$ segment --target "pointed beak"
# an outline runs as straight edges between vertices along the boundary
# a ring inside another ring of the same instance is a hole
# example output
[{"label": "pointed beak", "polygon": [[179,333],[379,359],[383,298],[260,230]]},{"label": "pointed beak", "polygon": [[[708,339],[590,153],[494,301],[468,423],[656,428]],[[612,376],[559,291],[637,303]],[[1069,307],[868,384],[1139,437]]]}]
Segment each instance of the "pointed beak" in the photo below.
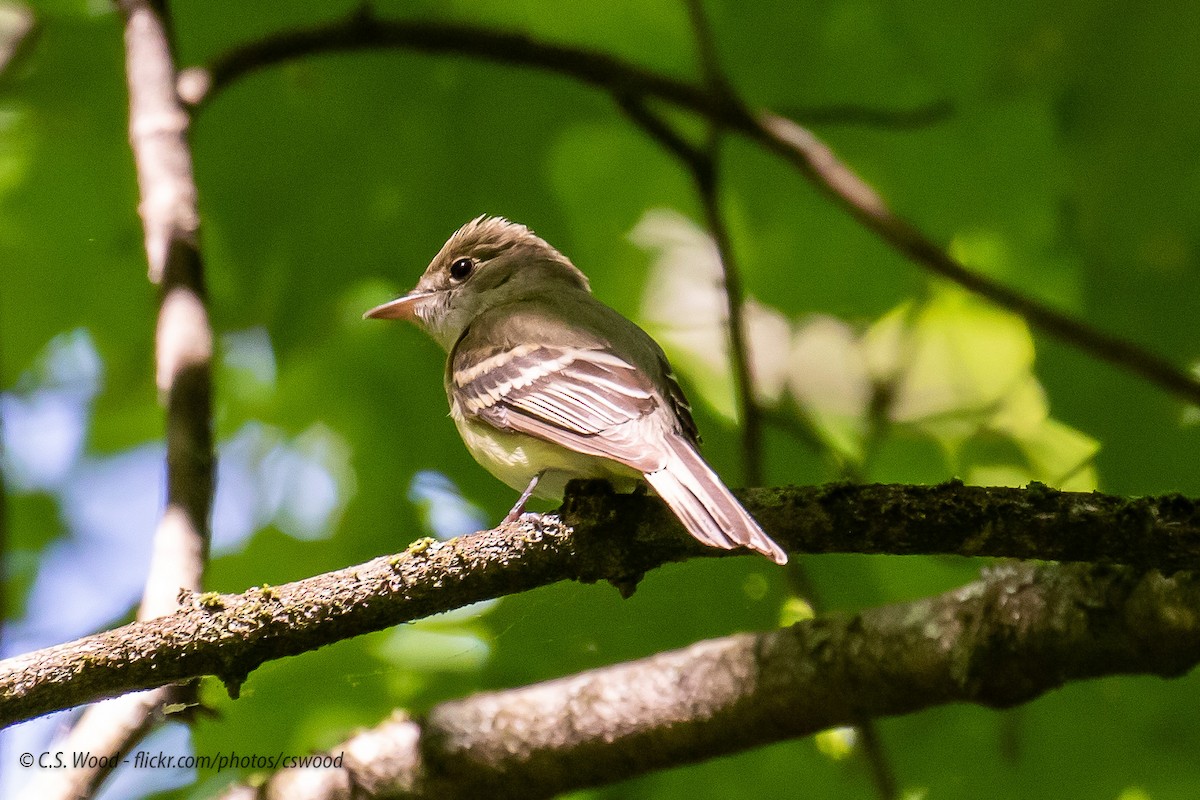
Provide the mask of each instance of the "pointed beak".
[{"label": "pointed beak", "polygon": [[416,321],[416,311],[422,300],[431,296],[433,292],[419,292],[414,290],[408,294],[386,303],[380,305],[364,313],[363,319],[402,319],[412,322]]}]

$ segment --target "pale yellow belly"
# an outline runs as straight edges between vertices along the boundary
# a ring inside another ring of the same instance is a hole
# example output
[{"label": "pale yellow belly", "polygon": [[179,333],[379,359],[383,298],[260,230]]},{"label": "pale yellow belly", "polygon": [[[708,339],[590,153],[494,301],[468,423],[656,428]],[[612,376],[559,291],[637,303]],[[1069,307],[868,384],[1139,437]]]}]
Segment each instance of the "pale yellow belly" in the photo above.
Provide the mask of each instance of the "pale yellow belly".
[{"label": "pale yellow belly", "polygon": [[612,460],[579,453],[528,435],[504,432],[482,422],[471,420],[452,412],[452,417],[468,450],[479,464],[494,476],[517,491],[523,491],[535,474],[544,473],[534,493],[537,498],[561,499],[567,481],[574,479],[607,479],[620,491],[630,491],[642,473]]}]

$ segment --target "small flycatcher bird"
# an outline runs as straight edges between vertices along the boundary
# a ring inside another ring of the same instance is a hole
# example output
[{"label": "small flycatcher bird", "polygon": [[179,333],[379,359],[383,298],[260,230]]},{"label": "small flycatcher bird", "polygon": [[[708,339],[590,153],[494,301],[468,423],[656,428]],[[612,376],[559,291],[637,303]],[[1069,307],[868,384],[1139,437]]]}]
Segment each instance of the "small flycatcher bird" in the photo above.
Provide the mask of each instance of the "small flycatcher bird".
[{"label": "small flycatcher bird", "polygon": [[452,419],[473,457],[494,476],[523,494],[506,519],[516,519],[530,496],[560,499],[567,481],[577,478],[605,478],[620,490],[629,490],[643,476],[697,540],[716,548],[752,548],[782,565],[788,558],[728,490],[697,451],[698,433],[687,401],[660,347],[647,333],[593,296],[586,276],[561,253],[524,226],[496,217],[481,216],[463,226],[446,242],[410,293],[365,312],[365,317],[414,321],[448,352],[444,381]]}]

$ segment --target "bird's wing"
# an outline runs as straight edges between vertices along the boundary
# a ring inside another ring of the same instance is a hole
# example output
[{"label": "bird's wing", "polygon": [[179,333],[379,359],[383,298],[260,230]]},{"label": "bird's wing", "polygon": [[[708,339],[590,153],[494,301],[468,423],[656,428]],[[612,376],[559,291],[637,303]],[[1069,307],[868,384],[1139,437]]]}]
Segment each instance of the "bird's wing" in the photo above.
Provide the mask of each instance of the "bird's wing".
[{"label": "bird's wing", "polygon": [[699,445],[701,441],[700,433],[691,413],[692,408],[665,357],[660,350],[659,357],[659,362],[666,379],[667,395],[668,401],[681,433],[694,445]]},{"label": "bird's wing", "polygon": [[638,424],[664,406],[654,383],[640,369],[602,346],[591,343],[566,344],[524,343],[490,348],[455,348],[447,377],[461,413],[485,421],[499,429],[534,436],[578,452],[608,458],[646,473],[661,468],[665,456],[655,442],[646,441],[647,428]]},{"label": "bird's wing", "polygon": [[[583,326],[570,326],[555,314],[509,315],[507,335],[483,328],[498,318],[477,320],[481,327],[466,333],[450,354],[446,378],[452,401],[462,415],[487,422],[498,429],[532,436],[580,453],[611,459],[641,472],[697,540],[720,548],[750,547],[784,564],[787,555],[767,536],[695,450],[696,433],[687,403],[658,348],[641,348],[644,364],[638,365],[636,356],[622,357],[600,335]],[[626,320],[609,318],[611,325],[626,324],[652,345],[652,340]]]}]

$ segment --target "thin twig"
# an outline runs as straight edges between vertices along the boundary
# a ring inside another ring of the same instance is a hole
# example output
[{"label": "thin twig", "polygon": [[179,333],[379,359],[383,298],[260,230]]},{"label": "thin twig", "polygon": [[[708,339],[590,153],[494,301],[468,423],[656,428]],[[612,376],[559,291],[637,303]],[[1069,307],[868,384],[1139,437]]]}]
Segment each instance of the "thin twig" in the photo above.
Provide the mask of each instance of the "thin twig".
[{"label": "thin twig", "polygon": [[728,232],[719,208],[715,152],[711,147],[700,149],[683,138],[661,117],[649,109],[641,99],[630,95],[622,95],[615,98],[622,110],[684,165],[693,179],[702,203],[706,223],[714,242],[722,272],[728,315],[730,358],[740,422],[740,435],[744,481],[748,485],[755,486],[763,484],[761,417],[754,393],[743,307],[744,293],[740,273],[737,269]]},{"label": "thin twig", "polygon": [[950,101],[943,99],[905,109],[888,109],[850,104],[790,108],[780,111],[783,115],[809,126],[826,127],[844,126],[869,128],[890,131],[912,130],[928,127],[946,121],[954,114],[955,108]]},{"label": "thin twig", "polygon": [[[208,516],[212,501],[213,471],[210,370],[212,332],[208,320],[198,239],[198,216],[187,131],[190,118],[175,94],[176,74],[163,5],[147,0],[123,0],[118,4],[125,18],[126,68],[130,102],[130,141],[137,170],[149,274],[161,286],[156,338],[156,366],[160,393],[166,408],[167,450],[167,506],[156,529],[151,564],[137,618],[144,621],[172,613],[177,607],[180,590],[199,591],[208,547]],[[124,755],[161,720],[167,704],[191,704],[195,687],[157,685],[152,691],[129,694],[89,707],[58,746],[64,751]],[[91,797],[119,759],[99,759],[91,766],[39,771],[24,791],[30,799]]]},{"label": "thin twig", "polygon": [[[883,800],[893,800],[899,797],[898,784],[892,764],[876,722],[864,712],[860,712],[851,721],[859,736],[861,757],[867,764],[876,793]],[[826,609],[824,601],[801,559],[797,558],[789,561],[785,568],[785,573],[792,595],[808,603],[814,615],[823,615]],[[851,470],[847,470],[847,479],[854,480],[850,477]]]},{"label": "thin twig", "polygon": [[925,268],[1025,317],[1031,325],[1088,353],[1095,358],[1125,370],[1192,403],[1200,403],[1200,380],[1148,349],[1091,326],[960,264],[889,208],[885,201],[813,134],[794,121],[768,111],[747,109],[735,96],[715,96],[706,89],[594,50],[540,41],[522,33],[502,32],[470,25],[419,21],[381,21],[365,13],[302,30],[285,32],[232,49],[215,60],[208,69],[194,68],[181,77],[180,90],[191,104],[203,103],[243,76],[289,60],[323,53],[391,48],[431,53],[446,53],[545,70],[605,89],[616,96],[627,95],[657,98],[718,121],[730,130],[742,133],[783,157],[883,240]]},{"label": "thin twig", "polygon": [[403,49],[435,54],[456,53],[499,63],[520,64],[569,75],[582,82],[611,91],[627,91],[659,97],[686,107],[708,107],[712,100],[704,90],[672,77],[627,63],[606,53],[543,41],[520,32],[495,30],[467,24],[419,20],[383,20],[378,18],[366,7],[344,18],[307,28],[281,32],[228,50],[207,66],[187,69],[180,76],[180,95],[192,106],[203,105],[241,77],[280,63],[317,54],[385,49]]},{"label": "thin twig", "polygon": [[[754,390],[749,339],[744,312],[745,292],[740,269],[734,255],[732,243],[719,200],[719,183],[721,123],[710,117],[707,144],[702,157],[688,161],[704,210],[707,225],[717,247],[729,317],[731,360],[742,423],[743,464],[747,483],[754,486],[762,485],[765,473],[762,433],[762,417]],[[702,0],[685,0],[696,43],[705,83],[714,95],[735,96],[735,91],[721,67],[714,33],[708,19]],[[867,763],[878,795],[883,800],[894,800],[898,795],[894,772],[875,722],[865,715],[860,713],[853,720],[861,739],[860,754]],[[809,603],[816,613],[821,613],[824,604],[801,559],[795,558],[784,568],[793,594]]]},{"label": "thin twig", "polygon": [[721,67],[716,39],[702,0],[685,0],[684,4],[688,15],[693,38],[696,45],[697,54],[704,85],[715,94],[732,92],[732,87]]},{"label": "thin twig", "polygon": [[[681,161],[693,176],[705,207],[706,220],[716,242],[723,271],[727,303],[731,309],[740,306],[740,283],[736,269],[732,270],[735,282],[731,284],[729,278],[733,264],[731,248],[722,215],[717,204],[715,181],[705,181],[702,177],[715,171],[711,153],[696,147],[681,136],[661,117],[650,110],[639,98],[624,96],[618,98],[618,103],[628,116]],[[743,421],[741,440],[746,481],[752,485],[761,485],[763,472],[760,425],[765,415],[754,397],[747,361],[744,337],[734,336],[736,328],[731,313],[730,330],[733,369],[740,407],[750,411],[741,415]],[[868,762],[878,794],[886,800],[896,797],[896,782],[880,738],[871,719],[861,719],[855,725],[860,729],[864,756]],[[792,593],[808,602],[815,611],[823,604],[799,559],[791,559],[785,569]],[[804,440],[828,458],[828,448],[797,420],[792,419],[788,429],[805,434]]]},{"label": "thin twig", "polygon": [[[719,120],[709,117],[708,134],[702,156],[684,162],[690,169],[703,209],[706,223],[717,250],[728,315],[730,357],[740,421],[744,481],[747,485],[758,486],[764,484],[764,470],[762,442],[762,423],[755,396],[748,334],[744,310],[745,288],[724,216],[720,208],[720,150],[722,126]],[[733,90],[721,67],[716,42],[702,0],[685,0],[705,85],[714,96],[733,95]]]},{"label": "thin twig", "polygon": [[731,361],[741,420],[741,436],[745,482],[752,487],[764,484],[762,437],[762,422],[755,395],[749,351],[750,344],[746,327],[743,283],[723,214],[719,208],[718,185],[718,167],[714,153],[710,156],[708,169],[693,173],[704,210],[706,221],[717,249],[724,277],[723,284],[727,300]]},{"label": "thin twig", "polygon": [[1193,403],[1200,403],[1200,381],[1162,357],[1141,346],[1082,322],[1012,288],[966,267],[929,240],[910,223],[894,214],[881,197],[808,130],[790,120],[767,112],[756,114],[749,133],[809,176],[852,215],[892,246],[926,269],[952,281],[1025,318],[1033,327],[1071,344],[1100,360],[1119,367]]},{"label": "thin twig", "polygon": [[705,152],[682,136],[661,116],[650,109],[642,96],[634,94],[617,94],[614,98],[620,108],[630,119],[641,127],[671,154],[683,163],[690,172],[704,169]]}]

